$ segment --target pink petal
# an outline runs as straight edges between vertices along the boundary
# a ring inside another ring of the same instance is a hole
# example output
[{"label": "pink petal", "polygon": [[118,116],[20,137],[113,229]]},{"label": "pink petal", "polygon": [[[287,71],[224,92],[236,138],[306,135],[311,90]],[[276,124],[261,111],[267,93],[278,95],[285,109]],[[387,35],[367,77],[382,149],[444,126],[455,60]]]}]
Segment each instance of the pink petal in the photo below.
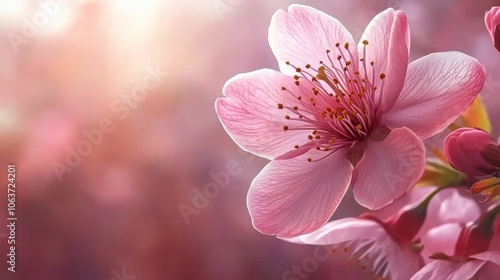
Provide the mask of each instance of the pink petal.
[{"label": "pink petal", "polygon": [[392,202],[396,199],[402,196],[410,189],[411,189],[422,174],[425,168],[425,156],[423,143],[419,139],[412,131],[407,128],[399,128],[391,131],[384,141],[378,142],[368,139],[368,144],[365,153],[355,169],[355,174],[353,177],[357,179],[353,184],[353,189],[354,195],[358,203],[370,209],[378,209]]},{"label": "pink petal", "polygon": [[393,128],[406,126],[412,130],[420,137],[424,139],[434,135],[441,131],[457,118],[471,103],[481,89],[485,80],[486,74],[484,67],[474,58],[458,52],[447,52],[445,53],[434,53],[421,58],[411,63],[408,68],[405,84],[400,96],[390,111],[382,117],[381,123]]},{"label": "pink petal", "polygon": [[[337,220],[328,223],[316,231],[290,239],[284,239],[291,242],[303,244],[326,245],[331,245],[340,244],[351,241],[368,238],[373,239],[383,238],[384,235],[387,235],[386,231],[375,221],[356,218],[345,218]],[[366,235],[368,231],[370,234]]]},{"label": "pink petal", "polygon": [[[387,266],[385,272],[391,275],[391,279],[408,279],[419,269],[421,260],[419,255],[412,252],[409,246],[400,246],[385,230],[381,225],[374,221],[355,218],[344,218],[327,224],[315,232],[297,237],[287,241],[303,244],[326,245],[341,245],[343,246],[352,245],[352,250],[361,249],[361,243],[372,260],[378,260],[381,265],[384,258],[387,262]],[[358,254],[357,258],[363,257]],[[372,269],[377,270],[377,268]]]},{"label": "pink petal", "polygon": [[470,256],[481,260],[485,260],[489,261],[487,262],[482,266],[480,271],[478,273],[478,279],[497,279],[499,274],[500,274],[500,260],[499,255],[500,253],[495,251],[487,251],[489,252],[485,252],[478,254]]},{"label": "pink petal", "polygon": [[[430,223],[434,222],[434,226],[446,223],[459,223],[464,224],[477,219],[481,216],[481,211],[477,203],[469,197],[465,197],[455,188],[442,190],[430,201],[428,210],[429,218],[425,221]],[[464,196],[467,192],[463,189]]]},{"label": "pink petal", "polygon": [[471,279],[479,270],[485,263],[485,261],[474,261],[474,260],[465,262],[461,261],[435,260],[426,265],[413,276],[410,280],[458,280]]},{"label": "pink petal", "polygon": [[427,212],[427,217],[418,235],[421,239],[424,245],[422,256],[427,257],[435,253],[442,252],[448,255],[452,255],[455,251],[455,244],[462,229],[463,225],[471,221],[478,219],[481,214],[478,204],[469,198],[463,196],[458,189],[454,188],[441,190],[430,202]]},{"label": "pink petal", "polygon": [[291,90],[297,90],[293,78],[283,75],[275,70],[263,69],[254,72],[237,75],[228,81],[223,88],[223,94],[229,98],[219,98],[216,102],[216,111],[226,131],[235,142],[244,149],[263,157],[271,159],[284,154],[294,149],[294,145],[300,145],[309,142],[306,131],[289,130],[285,132],[283,129],[285,113],[277,107],[279,103],[287,104],[289,100],[293,98],[290,93],[281,90],[282,85]]},{"label": "pink petal", "polygon": [[389,205],[378,210],[370,212],[372,216],[373,215],[381,220],[385,220],[392,216],[402,208],[409,205],[417,203],[437,188],[433,187],[419,187],[417,188],[413,188],[405,195],[395,201]]},{"label": "pink petal", "polygon": [[[462,225],[455,223],[446,223],[432,228],[421,235],[421,242],[425,245],[421,254],[428,262],[428,257],[436,253],[444,253],[448,255],[453,255],[455,248],[456,242],[462,229]],[[429,215],[426,217],[430,218],[433,216]]]},{"label": "pink petal", "polygon": [[423,264],[422,259],[420,255],[412,251],[409,245],[404,247],[391,245],[397,243],[388,243],[385,247],[388,263],[388,270],[393,279],[410,279],[411,276],[414,275]]},{"label": "pink petal", "polygon": [[[386,112],[390,110],[396,101],[403,87],[404,82],[409,60],[410,40],[410,34],[409,27],[406,16],[403,12],[389,8],[375,17],[367,27],[358,45],[358,50],[361,55],[366,47],[366,54],[365,58],[366,62],[375,61],[374,67],[366,66],[368,78],[373,76],[378,80],[381,73],[385,74],[383,89],[381,92],[381,111]],[[362,43],[365,39],[369,42],[366,46]]]},{"label": "pink petal", "polygon": [[[298,67],[303,67],[307,64],[311,64],[316,70],[319,65],[319,61],[328,61],[326,54],[326,50],[335,50],[335,44],[339,42],[342,46],[347,43],[354,47],[355,43],[351,35],[347,30],[338,20],[322,12],[308,6],[296,5],[290,5],[288,13],[280,9],[273,15],[269,29],[269,43],[273,52],[279,63],[280,69],[282,73],[291,74],[296,74],[294,69],[290,66],[285,64],[286,60]],[[357,61],[357,52],[351,48],[351,52],[353,56],[353,61]]]},{"label": "pink petal", "polygon": [[485,24],[487,29],[490,34],[493,33],[496,26],[496,25],[500,24],[500,7],[496,6],[493,6],[485,15]]},{"label": "pink petal", "polygon": [[494,263],[499,266],[500,266],[500,252],[492,251],[486,251],[488,252],[484,252],[476,254],[471,256],[471,258],[475,258],[475,259],[488,261]]},{"label": "pink petal", "polygon": [[353,168],[349,161],[345,157],[345,152],[340,150],[322,160],[307,162],[308,157],[317,159],[325,156],[323,152],[312,150],[307,153],[294,158],[271,161],[257,176],[253,181],[248,194],[247,203],[254,227],[264,234],[276,235],[280,237],[291,237],[310,232],[317,229],[328,221],[346,192],[350,182]]},{"label": "pink petal", "polygon": [[485,21],[486,27],[493,41],[494,46],[500,51],[500,28],[499,30],[500,24],[500,7],[496,6],[494,6],[486,13],[485,17]]}]

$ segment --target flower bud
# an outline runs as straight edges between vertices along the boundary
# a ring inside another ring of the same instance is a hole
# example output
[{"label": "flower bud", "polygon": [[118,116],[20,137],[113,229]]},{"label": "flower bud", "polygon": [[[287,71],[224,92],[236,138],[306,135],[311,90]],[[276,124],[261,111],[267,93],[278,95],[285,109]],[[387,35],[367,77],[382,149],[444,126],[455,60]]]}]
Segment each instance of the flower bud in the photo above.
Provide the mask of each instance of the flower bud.
[{"label": "flower bud", "polygon": [[485,17],[485,21],[486,27],[492,38],[495,48],[500,51],[500,7],[496,6],[494,7],[493,7],[486,13]]},{"label": "flower bud", "polygon": [[457,241],[454,255],[460,257],[467,258],[471,255],[487,251],[495,233],[494,229],[495,227],[495,220],[500,211],[500,206],[496,206],[477,220],[466,225],[461,232]]},{"label": "flower bud", "polygon": [[488,144],[481,150],[481,154],[484,160],[489,164],[496,167],[500,167],[500,148],[498,145],[492,144]]},{"label": "flower bud", "polygon": [[421,202],[417,203],[413,205],[409,205],[403,208],[397,213],[386,221],[387,228],[403,241],[410,242],[415,238],[417,234],[420,230],[427,216],[427,210],[430,199],[434,194],[425,199]]},{"label": "flower bud", "polygon": [[467,127],[458,129],[449,134],[444,141],[444,150],[449,163],[456,169],[472,177],[476,176],[487,175],[496,170],[497,169],[485,160],[482,154],[483,149],[492,145],[496,146],[489,133],[480,129],[470,128]]},{"label": "flower bud", "polygon": [[[394,214],[382,221],[377,217],[369,213],[362,214],[359,218],[373,220],[377,222],[396,240],[401,243],[407,243],[415,245],[419,245],[414,242],[417,235],[425,221],[427,216],[427,209],[432,198],[445,188],[439,188],[417,201],[406,205]],[[418,246],[413,248],[418,249]]]}]

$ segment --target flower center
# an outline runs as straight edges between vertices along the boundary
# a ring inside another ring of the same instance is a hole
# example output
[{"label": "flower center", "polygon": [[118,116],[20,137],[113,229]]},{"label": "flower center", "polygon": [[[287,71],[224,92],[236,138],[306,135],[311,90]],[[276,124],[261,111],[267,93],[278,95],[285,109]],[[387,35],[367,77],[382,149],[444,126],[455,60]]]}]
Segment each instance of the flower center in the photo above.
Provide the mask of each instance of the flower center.
[{"label": "flower center", "polygon": [[[283,127],[283,131],[294,130],[306,130],[311,131],[308,138],[307,144],[300,146],[295,144],[294,149],[305,148],[316,148],[316,150],[328,152],[328,155],[345,146],[353,146],[357,141],[361,141],[367,138],[379,120],[378,105],[379,100],[375,92],[383,89],[385,74],[381,73],[375,78],[375,61],[367,62],[365,58],[368,41],[363,40],[363,57],[358,61],[351,51],[348,42],[342,48],[338,42],[335,46],[336,57],[332,55],[332,51],[326,49],[327,62],[319,61],[320,66],[316,69],[309,64],[305,65],[305,70],[287,61],[286,64],[294,68],[297,73],[294,77],[296,86],[300,91],[291,91],[285,87],[281,87],[282,91],[293,96],[297,104],[278,104],[278,108],[286,111],[286,122]],[[309,157],[308,161],[313,161]]]}]

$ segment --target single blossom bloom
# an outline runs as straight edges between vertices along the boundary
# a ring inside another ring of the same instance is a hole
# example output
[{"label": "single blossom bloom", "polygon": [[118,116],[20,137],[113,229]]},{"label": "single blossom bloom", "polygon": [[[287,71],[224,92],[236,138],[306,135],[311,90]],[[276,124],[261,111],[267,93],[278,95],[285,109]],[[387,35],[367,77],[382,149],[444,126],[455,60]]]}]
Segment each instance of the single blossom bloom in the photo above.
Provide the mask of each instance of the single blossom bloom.
[{"label": "single blossom bloom", "polygon": [[493,41],[493,43],[496,49],[500,51],[500,7],[496,6],[493,6],[485,15],[485,21],[486,27]]},{"label": "single blossom bloom", "polygon": [[410,38],[408,22],[404,13],[389,8],[370,21],[357,47],[351,35],[338,20],[310,7],[292,4],[287,12],[280,10],[273,15],[269,29],[269,44],[278,61],[281,72],[265,69],[238,75],[229,80],[222,89],[225,97],[217,100],[216,109],[223,126],[234,141],[244,149],[271,160],[253,181],[248,194],[247,203],[255,228],[263,233],[289,237],[313,231],[328,222],[350,185],[359,204],[371,209],[377,209],[389,204],[406,193],[420,177],[425,167],[424,147],[421,140],[440,132],[461,114],[474,99],[484,83],[485,69],[477,60],[458,52],[434,53],[408,64]]},{"label": "single blossom bloom", "polygon": [[[474,279],[497,279],[500,272],[500,260],[499,241],[498,231],[495,230],[496,224],[495,220],[500,210],[500,206],[497,206],[476,221],[469,223],[459,231],[453,255],[448,255],[444,253],[439,253],[432,256],[435,260],[427,264],[414,275],[410,280],[451,280]],[[456,240],[457,233],[449,229],[439,232],[443,240]]]},{"label": "single blossom bloom", "polygon": [[[456,169],[472,177],[492,174],[494,172],[500,168],[500,150],[489,133],[483,130],[474,128],[464,127],[456,130],[451,133],[445,138],[444,145],[444,150],[449,163]],[[496,156],[498,158],[498,162],[494,162]],[[498,168],[494,165],[499,165]]]}]

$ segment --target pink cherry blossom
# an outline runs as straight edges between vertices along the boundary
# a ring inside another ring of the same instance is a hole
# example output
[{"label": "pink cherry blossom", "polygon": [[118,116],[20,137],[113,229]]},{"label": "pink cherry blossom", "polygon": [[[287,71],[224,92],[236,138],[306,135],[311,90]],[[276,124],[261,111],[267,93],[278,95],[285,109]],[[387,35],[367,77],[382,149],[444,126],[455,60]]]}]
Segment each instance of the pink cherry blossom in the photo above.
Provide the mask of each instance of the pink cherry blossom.
[{"label": "pink cherry blossom", "polygon": [[479,129],[464,127],[454,131],[447,136],[444,142],[444,150],[449,163],[456,169],[470,176],[478,176],[488,174],[490,174],[496,170],[496,167],[486,161],[482,153],[483,149],[489,146],[496,148],[497,146],[488,132]]},{"label": "pink cherry blossom", "polygon": [[409,29],[405,13],[388,9],[375,17],[365,30],[357,47],[351,35],[338,20],[307,6],[292,5],[287,12],[280,10],[274,14],[269,30],[269,43],[278,61],[281,72],[265,69],[238,75],[229,80],[223,88],[224,97],[217,100],[216,109],[223,126],[234,141],[244,149],[272,160],[253,181],[249,190],[247,203],[255,228],[263,233],[289,237],[313,231],[326,223],[333,213],[351,184],[357,202],[371,209],[378,209],[404,195],[422,175],[425,165],[424,147],[421,141],[443,130],[472,102],[484,83],[485,73],[483,66],[471,57],[457,52],[435,53],[408,64],[409,44]]},{"label": "pink cherry blossom", "polygon": [[481,211],[477,202],[469,197],[463,196],[467,193],[463,188],[461,193],[458,188],[449,188],[441,191],[433,198],[429,205],[427,218],[418,235],[423,245],[422,256],[427,263],[431,260],[427,258],[437,252],[441,252],[452,255],[454,251],[455,244],[463,224],[473,221],[480,217]]},{"label": "pink cherry blossom", "polygon": [[344,218],[328,223],[317,231],[291,239],[288,241],[304,244],[325,245],[332,246],[332,252],[339,252],[346,255],[348,264],[357,264],[362,269],[370,269],[377,276],[386,279],[391,275],[391,279],[409,279],[423,265],[423,261],[419,253],[412,249],[412,247],[405,243],[400,243],[384,228],[382,224],[373,220],[354,218]]},{"label": "pink cherry blossom", "polygon": [[454,261],[444,260],[436,260],[428,264],[414,275],[410,280],[447,280],[482,279],[486,280],[493,279],[497,279],[500,272],[500,252],[490,251],[473,255],[467,260],[458,260]]},{"label": "pink cherry blossom", "polygon": [[[431,187],[427,188],[412,189],[407,196],[413,197],[403,206],[394,203],[384,209],[395,214],[383,220],[379,217],[384,216],[386,211],[380,210],[364,214],[357,218],[345,218],[328,223],[323,227],[314,232],[285,240],[294,243],[333,246],[333,253],[338,252],[346,254],[347,264],[357,265],[363,269],[371,269],[375,275],[384,279],[410,279],[424,264],[424,252],[447,250],[454,247],[462,227],[460,224],[469,221],[474,220],[480,216],[480,211],[478,206],[475,202],[460,195],[456,188],[440,189]],[[430,227],[432,231],[439,228],[439,234],[433,235],[426,234]],[[459,212],[449,214],[446,212]]]},{"label": "pink cherry blossom", "polygon": [[495,218],[500,211],[500,206],[497,206],[477,220],[469,223],[464,227],[444,228],[439,234],[448,244],[450,240],[456,240],[454,253],[449,255],[444,252],[436,254],[432,257],[434,260],[427,264],[412,277],[411,280],[443,280],[482,279],[497,279],[500,272],[500,257],[498,232],[494,231],[495,223]]},{"label": "pink cherry blossom", "polygon": [[496,6],[494,6],[486,13],[485,18],[485,23],[488,31],[493,41],[493,43],[496,49],[500,51],[500,7]]},{"label": "pink cherry blossom", "polygon": [[[413,242],[425,221],[429,204],[436,195],[440,195],[440,190],[433,188],[418,188],[409,192],[405,203],[395,203],[383,209],[364,214],[357,218],[345,218],[328,223],[323,227],[314,232],[285,240],[296,243],[333,246],[332,252],[340,252],[346,255],[348,265],[357,265],[364,270],[370,269],[375,276],[385,279],[390,275],[392,279],[408,279],[423,266],[423,260],[420,254],[419,242]],[[393,212],[391,216],[384,218],[387,212]]]}]

